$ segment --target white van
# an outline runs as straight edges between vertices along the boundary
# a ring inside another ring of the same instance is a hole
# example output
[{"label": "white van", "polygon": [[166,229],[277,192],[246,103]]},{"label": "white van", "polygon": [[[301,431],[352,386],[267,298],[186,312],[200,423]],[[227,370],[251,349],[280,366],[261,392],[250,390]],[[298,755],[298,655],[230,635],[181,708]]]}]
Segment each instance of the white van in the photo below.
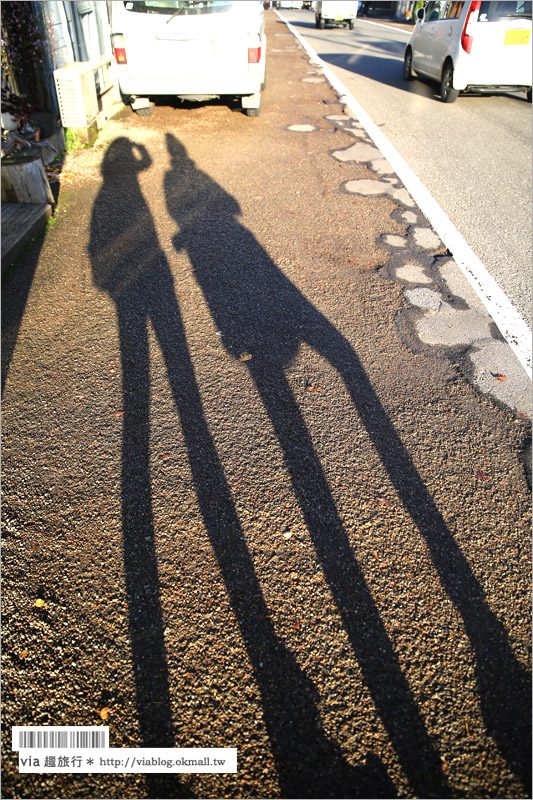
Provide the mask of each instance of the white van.
[{"label": "white van", "polygon": [[439,82],[442,102],[453,102],[461,90],[489,91],[493,90],[526,91],[531,102],[532,70],[532,3],[524,0],[505,0],[501,2],[440,2],[427,2],[424,8],[418,10],[416,26],[407,43],[404,55],[404,79],[412,80],[415,73]]},{"label": "white van", "polygon": [[223,96],[240,97],[244,109],[250,117],[260,113],[261,93],[265,83],[266,45],[263,2],[254,0],[205,0],[197,2],[193,0],[114,0],[111,5],[112,37],[120,89],[124,98],[139,115],[147,115],[153,112],[151,97],[165,95],[176,96],[182,100],[203,101]]},{"label": "white van", "polygon": [[315,24],[317,28],[323,29],[326,23],[331,24],[341,24],[351,29],[353,29],[359,3],[348,0],[319,0],[315,5]]}]

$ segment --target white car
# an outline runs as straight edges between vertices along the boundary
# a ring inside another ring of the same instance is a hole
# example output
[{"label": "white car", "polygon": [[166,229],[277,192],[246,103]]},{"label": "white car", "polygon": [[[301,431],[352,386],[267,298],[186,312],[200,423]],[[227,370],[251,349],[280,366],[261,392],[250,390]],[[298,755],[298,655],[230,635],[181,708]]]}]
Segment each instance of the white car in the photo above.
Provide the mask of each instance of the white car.
[{"label": "white car", "polygon": [[223,96],[240,97],[243,108],[249,116],[256,116],[260,110],[261,92],[265,82],[266,46],[263,4],[260,0],[240,0],[236,3],[225,0],[156,0],[130,1],[115,0],[111,4],[112,37],[120,89],[124,98],[139,115],[149,115],[153,110],[152,97],[164,95],[176,96],[182,100],[203,101]]},{"label": "white car", "polygon": [[504,0],[504,2],[428,2],[423,9],[418,9],[416,26],[407,43],[404,56],[404,79],[411,80],[418,75],[439,81],[441,101],[449,103],[455,101],[460,91],[468,90],[481,91],[526,91],[531,102],[532,72],[532,3],[521,0]]},{"label": "white car", "polygon": [[315,5],[315,27],[323,29],[326,23],[331,24],[340,24],[349,28],[353,29],[358,10],[358,2],[354,2],[347,0],[318,0]]}]

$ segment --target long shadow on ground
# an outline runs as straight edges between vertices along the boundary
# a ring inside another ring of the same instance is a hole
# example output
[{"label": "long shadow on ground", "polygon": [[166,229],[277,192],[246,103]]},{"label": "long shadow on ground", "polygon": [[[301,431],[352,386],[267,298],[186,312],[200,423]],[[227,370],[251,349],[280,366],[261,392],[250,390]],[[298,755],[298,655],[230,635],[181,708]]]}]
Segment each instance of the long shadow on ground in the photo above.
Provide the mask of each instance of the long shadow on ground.
[{"label": "long shadow on ground", "polygon": [[[501,750],[522,776],[527,772],[529,722],[526,718],[528,681],[512,655],[505,630],[490,611],[475,578],[418,475],[349,343],[292,285],[238,219],[239,207],[235,199],[195,166],[178,140],[168,133],[167,144],[172,163],[164,181],[168,210],[180,227],[174,247],[186,251],[227,351],[236,357],[248,350],[254,357],[246,362],[275,430],[316,551],[376,707],[411,786],[418,796],[450,796],[438,755],[429,736],[342,525],[320,463],[283,371],[302,341],[310,344],[339,371],[356,408],[405,506],[428,543],[440,579],[462,615],[477,658],[479,686],[486,721]],[[378,758],[370,753],[364,766],[353,768],[321,727],[316,690],[276,633],[249,554],[222,467],[205,418],[169,267],[159,245],[150,213],[139,188],[137,173],[151,165],[147,150],[123,137],[110,144],[103,165],[104,182],[93,210],[90,247],[94,283],[112,296],[117,308],[123,376],[122,514],[124,558],[139,721],[144,747],[175,746],[154,537],[149,460],[149,375],[148,322],[152,325],[163,355],[185,441],[201,512],[261,693],[264,716],[283,797],[394,797],[396,792]],[[150,796],[190,796],[178,777],[147,778]]]}]

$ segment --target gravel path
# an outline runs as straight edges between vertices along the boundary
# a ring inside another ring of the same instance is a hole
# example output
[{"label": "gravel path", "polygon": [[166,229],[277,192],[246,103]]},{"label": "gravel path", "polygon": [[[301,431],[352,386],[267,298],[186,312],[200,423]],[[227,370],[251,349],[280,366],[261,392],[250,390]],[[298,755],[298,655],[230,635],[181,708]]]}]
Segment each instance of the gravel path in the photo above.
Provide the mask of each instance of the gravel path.
[{"label": "gravel path", "polygon": [[[268,83],[261,117],[252,119],[220,103],[179,110],[160,104],[151,119],[124,113],[109,125],[97,148],[70,155],[67,164],[73,182],[61,186],[55,222],[43,240],[5,280],[3,292],[3,797],[167,797],[529,797],[530,768],[530,501],[520,456],[530,425],[477,393],[443,349],[406,347],[396,317],[406,304],[400,285],[380,273],[390,256],[380,237],[407,233],[392,196],[361,197],[341,191],[342,181],[373,178],[370,168],[331,157],[354,140],[326,117],[343,112],[327,84],[307,82],[309,61],[270,14]],[[98,725],[107,717],[112,747],[238,747],[236,775],[19,775],[10,747],[11,724]]]}]

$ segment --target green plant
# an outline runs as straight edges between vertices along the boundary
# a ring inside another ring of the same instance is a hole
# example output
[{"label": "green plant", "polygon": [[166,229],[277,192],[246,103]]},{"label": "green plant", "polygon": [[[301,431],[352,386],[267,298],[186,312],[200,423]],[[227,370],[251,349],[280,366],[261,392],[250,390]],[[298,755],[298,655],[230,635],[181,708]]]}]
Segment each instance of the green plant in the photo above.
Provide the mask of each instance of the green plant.
[{"label": "green plant", "polygon": [[65,144],[67,152],[74,151],[82,147],[82,142],[80,136],[76,132],[76,131],[70,128],[65,128]]}]

